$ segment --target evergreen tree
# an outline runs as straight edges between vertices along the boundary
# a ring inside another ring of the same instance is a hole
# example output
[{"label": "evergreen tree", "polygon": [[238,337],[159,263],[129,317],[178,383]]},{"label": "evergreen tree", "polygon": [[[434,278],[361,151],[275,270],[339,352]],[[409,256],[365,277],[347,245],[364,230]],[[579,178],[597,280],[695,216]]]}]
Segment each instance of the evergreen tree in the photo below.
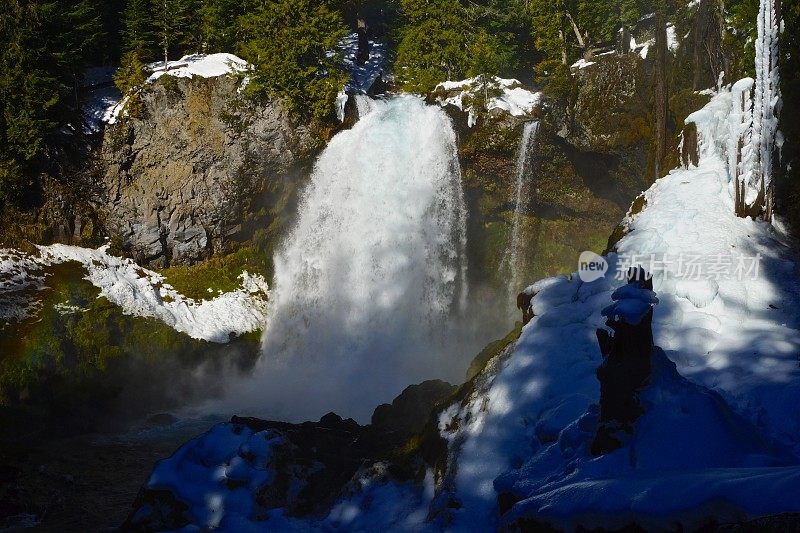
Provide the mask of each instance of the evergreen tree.
[{"label": "evergreen tree", "polygon": [[546,90],[551,96],[563,100],[569,97],[572,91],[572,79],[569,67],[570,61],[575,59],[574,44],[575,36],[570,19],[569,4],[564,0],[531,0],[530,7],[534,45],[541,58],[535,67],[536,75],[539,81],[547,83]]},{"label": "evergreen tree", "polygon": [[121,31],[123,43],[123,52],[136,52],[145,60],[155,59],[156,41],[154,23],[155,18],[153,0],[128,0],[122,15],[122,27]]},{"label": "evergreen tree", "polygon": [[263,92],[283,99],[294,112],[307,113],[317,118],[323,118],[333,114],[335,97],[345,84],[346,78],[339,69],[342,59],[340,53],[333,53],[341,39],[347,35],[347,29],[341,16],[333,2],[324,0],[272,0],[260,2],[258,6],[239,18],[239,23],[244,39],[239,50],[242,56],[255,66],[255,72],[248,87],[251,92]]},{"label": "evergreen tree", "polygon": [[618,31],[622,29],[631,30],[635,25],[641,16],[640,10],[636,0],[579,0],[577,8],[576,26],[584,33],[584,42],[583,47],[588,49],[590,43],[595,44],[607,43],[613,41]]},{"label": "evergreen tree", "polygon": [[520,70],[522,74],[527,74],[533,66],[532,62],[533,50],[531,36],[530,19],[527,15],[528,7],[528,0],[473,0],[467,4],[471,20],[477,28],[486,32],[496,40],[497,48],[502,57],[501,71],[512,70]]},{"label": "evergreen tree", "polygon": [[396,69],[398,80],[406,90],[422,93],[431,92],[441,81],[464,78],[469,66],[469,56],[467,47],[472,31],[466,10],[455,0],[401,0],[401,8],[408,23],[402,28],[396,61]]},{"label": "evergreen tree", "polygon": [[143,114],[144,110],[141,94],[144,89],[146,80],[145,67],[141,60],[139,52],[135,50],[125,54],[122,58],[120,67],[114,75],[114,82],[122,95],[127,99],[123,110],[121,116],[125,118],[129,117],[134,118],[139,117]]},{"label": "evergreen tree", "polygon": [[191,25],[192,19],[191,14],[195,3],[191,0],[153,0],[153,7],[155,14],[155,24],[158,44],[162,53],[165,68],[169,60],[170,52],[177,49],[183,51],[183,45],[194,42]]},{"label": "evergreen tree", "polygon": [[93,53],[102,34],[102,25],[93,3],[88,0],[37,1],[27,0],[6,0],[6,5],[0,13],[0,124],[0,203],[21,200],[28,188],[35,170],[36,158],[41,154],[48,136],[57,125],[69,122],[76,124],[81,120],[77,91],[78,76],[86,65],[87,58]]},{"label": "evergreen tree", "polygon": [[467,73],[469,77],[476,78],[479,91],[475,96],[480,101],[476,102],[479,108],[485,109],[490,99],[497,90],[497,84],[494,78],[499,75],[503,66],[508,64],[510,52],[501,45],[498,38],[481,29],[475,36],[468,49],[470,61]]},{"label": "evergreen tree", "polygon": [[244,12],[245,3],[240,0],[204,0],[200,10],[200,14],[202,22],[202,44],[204,51],[209,53],[229,51],[236,49],[238,28],[237,20]]}]

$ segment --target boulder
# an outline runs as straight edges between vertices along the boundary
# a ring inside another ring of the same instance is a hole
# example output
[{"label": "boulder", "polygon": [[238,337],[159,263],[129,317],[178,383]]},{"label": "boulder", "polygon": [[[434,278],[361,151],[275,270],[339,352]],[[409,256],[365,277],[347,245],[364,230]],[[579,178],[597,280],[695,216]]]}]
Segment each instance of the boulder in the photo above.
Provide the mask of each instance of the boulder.
[{"label": "boulder", "polygon": [[381,404],[374,411],[370,422],[374,427],[383,431],[396,433],[405,436],[410,436],[422,431],[435,405],[451,396],[456,391],[457,387],[441,380],[429,380],[418,384],[409,386],[390,404]]}]

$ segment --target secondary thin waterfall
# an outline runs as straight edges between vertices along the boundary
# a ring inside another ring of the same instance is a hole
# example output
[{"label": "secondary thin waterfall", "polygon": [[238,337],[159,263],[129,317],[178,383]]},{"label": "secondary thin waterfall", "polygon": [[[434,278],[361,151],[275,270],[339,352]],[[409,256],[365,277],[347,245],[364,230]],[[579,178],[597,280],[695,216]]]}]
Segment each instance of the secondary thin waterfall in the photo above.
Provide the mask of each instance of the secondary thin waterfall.
[{"label": "secondary thin waterfall", "polygon": [[237,391],[251,397],[244,408],[263,407],[269,415],[294,419],[315,419],[331,410],[366,422],[377,404],[389,401],[407,385],[435,377],[461,382],[470,352],[460,353],[458,337],[451,328],[466,300],[466,213],[454,131],[448,117],[439,107],[428,106],[419,98],[407,96],[372,103],[352,129],[336,135],[321,155],[301,199],[297,223],[275,256],[275,273],[268,322],[263,338],[263,353],[247,391]]},{"label": "secondary thin waterfall", "polygon": [[522,289],[520,285],[521,254],[524,236],[522,215],[526,205],[525,197],[529,190],[532,177],[529,169],[539,127],[539,121],[525,123],[521,142],[516,158],[515,207],[512,222],[512,228],[510,241],[505,253],[504,262],[505,270],[508,274],[507,292],[512,298]]}]

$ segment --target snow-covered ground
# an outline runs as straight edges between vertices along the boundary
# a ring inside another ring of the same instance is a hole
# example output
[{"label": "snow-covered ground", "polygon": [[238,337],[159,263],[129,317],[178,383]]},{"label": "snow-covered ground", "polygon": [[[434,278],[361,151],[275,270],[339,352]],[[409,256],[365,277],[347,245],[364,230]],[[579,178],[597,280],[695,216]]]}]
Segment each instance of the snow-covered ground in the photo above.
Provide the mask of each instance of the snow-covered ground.
[{"label": "snow-covered ground", "polygon": [[[545,279],[532,286],[534,318],[524,329],[518,341],[482,375],[470,396],[442,411],[438,426],[449,447],[448,470],[435,488],[430,479],[421,486],[367,478],[359,490],[343,496],[326,518],[310,520],[289,519],[279,510],[265,511],[253,506],[253,491],[238,491],[236,504],[223,505],[229,496],[218,480],[241,466],[240,451],[255,436],[242,434],[232,439],[202,437],[157,467],[150,484],[166,479],[184,494],[192,486],[188,500],[196,525],[225,524],[240,530],[257,530],[265,517],[283,529],[415,530],[488,531],[520,519],[543,520],[564,528],[622,527],[634,521],[647,529],[691,529],[714,520],[723,523],[800,510],[800,411],[795,407],[800,394],[800,285],[794,253],[777,226],[734,216],[730,140],[740,136],[739,91],[752,83],[722,89],[704,109],[688,118],[697,124],[701,146],[700,166],[674,170],[645,192],[646,208],[624,220],[627,233],[607,259],[610,274],[588,283],[576,276]],[[595,372],[602,360],[595,332],[606,325],[603,313],[622,283],[614,274],[638,263],[654,274],[655,293],[653,375],[640,397],[646,413],[636,422],[634,435],[617,450],[596,458],[588,450],[598,424],[599,384]],[[517,503],[500,518],[497,507],[499,493],[511,494]],[[197,486],[195,479],[208,478],[213,471],[220,476]],[[686,268],[699,262],[698,276]],[[211,435],[231,430],[221,425]],[[184,474],[179,467],[191,456]]]},{"label": "snow-covered ground", "polygon": [[40,308],[40,302],[36,299],[23,293],[41,290],[44,286],[44,275],[41,266],[24,254],[12,249],[0,249],[0,323],[5,324],[21,321],[36,314]]},{"label": "snow-covered ground", "polygon": [[342,90],[337,96],[336,105],[337,116],[340,121],[344,121],[345,106],[350,95],[365,95],[380,76],[387,82],[391,76],[387,71],[388,53],[386,42],[374,40],[368,40],[369,54],[369,59],[362,64],[357,61],[358,43],[358,33],[352,33],[340,41],[339,49],[343,56],[343,63],[344,71],[350,74],[350,78]]},{"label": "snow-covered ground", "polygon": [[177,330],[197,339],[220,343],[229,342],[230,336],[260,330],[266,322],[266,303],[269,293],[266,281],[260,276],[243,272],[241,276],[242,284],[239,289],[218,295],[210,300],[193,300],[180,294],[159,274],[136,265],[132,260],[108,255],[106,246],[94,249],[56,244],[49,246],[39,246],[39,256],[24,254],[10,250],[0,250],[0,319],[5,322],[18,321],[35,315],[41,305],[34,299],[19,293],[24,290],[41,289],[46,286],[46,267],[70,261],[81,263],[87,271],[86,279],[100,289],[100,295],[119,306],[124,314],[156,318]]},{"label": "snow-covered ground", "polygon": [[[514,116],[525,116],[531,114],[541,100],[541,93],[524,89],[519,81],[514,79],[505,79],[494,77],[492,83],[495,88],[500,91],[499,95],[490,97],[486,107],[487,111],[500,110]],[[442,106],[452,105],[469,112],[468,122],[471,128],[477,121],[476,111],[469,105],[468,101],[473,98],[476,92],[481,90],[481,81],[477,77],[459,81],[448,81],[438,84],[433,94],[438,95],[438,101]]]}]

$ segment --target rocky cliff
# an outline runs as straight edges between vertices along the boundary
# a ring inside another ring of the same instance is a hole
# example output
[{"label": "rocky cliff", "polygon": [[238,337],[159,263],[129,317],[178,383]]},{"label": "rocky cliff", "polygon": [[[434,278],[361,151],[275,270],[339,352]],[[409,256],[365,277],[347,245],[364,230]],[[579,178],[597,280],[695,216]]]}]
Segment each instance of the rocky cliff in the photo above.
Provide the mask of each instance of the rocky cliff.
[{"label": "rocky cliff", "polygon": [[290,202],[296,189],[296,177],[311,159],[318,144],[307,125],[290,116],[278,102],[269,100],[255,101],[242,95],[240,80],[230,76],[181,78],[163,76],[143,95],[144,113],[140,118],[130,118],[107,129],[102,148],[105,197],[101,208],[108,233],[121,250],[131,255],[141,264],[161,267],[176,263],[191,263],[224,251],[230,241],[252,239],[258,230],[274,233],[286,215],[285,205]]}]

